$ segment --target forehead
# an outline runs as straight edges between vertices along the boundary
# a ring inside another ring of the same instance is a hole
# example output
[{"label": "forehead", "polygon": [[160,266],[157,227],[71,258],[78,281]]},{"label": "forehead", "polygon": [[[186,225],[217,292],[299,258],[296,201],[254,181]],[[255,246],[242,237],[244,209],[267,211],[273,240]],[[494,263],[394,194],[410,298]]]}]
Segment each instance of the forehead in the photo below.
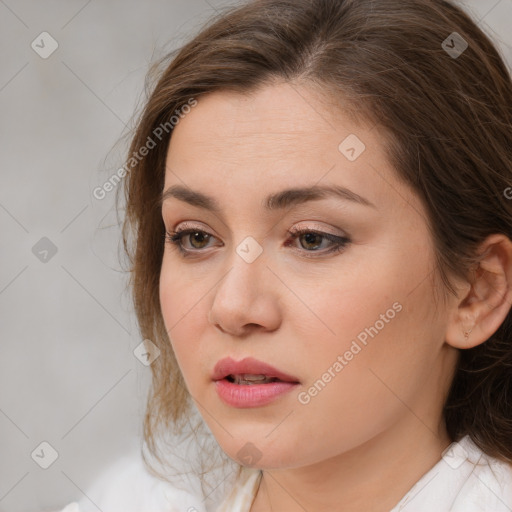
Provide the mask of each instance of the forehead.
[{"label": "forehead", "polygon": [[[332,183],[349,189],[366,197],[374,204],[382,203],[389,191],[389,182],[395,179],[391,167],[387,164],[378,129],[358,124],[339,110],[328,109],[316,91],[283,83],[266,86],[250,94],[241,94],[229,91],[219,91],[200,98],[197,105],[174,128],[169,146],[166,164],[165,189],[173,185],[180,184],[195,190],[216,190],[220,201],[234,201],[237,196],[266,196],[276,190],[298,186],[311,186]],[[346,157],[347,144],[354,147],[357,153],[355,160]],[[386,175],[384,181],[379,175]]]},{"label": "forehead", "polygon": [[[310,145],[304,147],[301,143],[306,138],[317,146],[322,139],[326,144],[335,143],[337,136],[331,141],[332,136],[343,132],[339,116],[333,116],[331,112],[319,103],[318,96],[312,90],[283,83],[265,86],[248,94],[242,94],[230,91],[219,91],[200,98],[197,105],[176,127],[172,136],[170,149],[180,144],[182,138],[186,138],[189,144],[198,144],[197,150],[206,145],[222,146],[226,156],[240,148],[246,149],[252,145],[255,151],[264,143],[266,151],[283,149],[282,153],[287,153],[286,148],[300,148],[306,151]],[[268,153],[261,151],[263,158]]]},{"label": "forehead", "polygon": [[272,161],[275,167],[284,166],[291,161],[309,157],[329,168],[340,156],[338,146],[343,138],[356,129],[354,125],[329,111],[318,102],[317,95],[311,90],[283,83],[265,86],[247,95],[229,91],[218,91],[199,98],[198,103],[174,128],[168,150],[168,162],[199,160],[228,165],[251,161],[256,166],[259,162]]}]

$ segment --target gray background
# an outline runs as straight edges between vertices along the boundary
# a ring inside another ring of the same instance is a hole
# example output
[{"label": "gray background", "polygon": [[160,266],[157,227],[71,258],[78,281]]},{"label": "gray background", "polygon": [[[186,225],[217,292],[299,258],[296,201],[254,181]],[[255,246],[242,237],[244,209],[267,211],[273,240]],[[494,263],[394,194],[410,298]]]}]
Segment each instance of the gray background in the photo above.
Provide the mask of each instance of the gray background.
[{"label": "gray background", "polygon": [[[158,57],[182,44],[217,10],[228,2],[217,0],[152,0],[147,2],[84,0],[0,0],[0,153],[1,184],[0,193],[0,380],[0,511],[25,512],[57,509],[83,496],[82,492],[106,466],[128,451],[138,448],[150,371],[132,353],[141,342],[119,260],[121,245],[114,207],[115,191],[98,201],[91,192],[121,166],[125,142],[116,145],[141,100],[147,68]],[[474,0],[462,3],[494,41],[512,67],[512,0]],[[57,50],[44,60],[30,46],[45,30],[59,43]],[[51,452],[37,447],[45,440],[58,452],[58,459],[46,470],[36,464]],[[33,254],[48,248],[45,236],[58,252]]]}]

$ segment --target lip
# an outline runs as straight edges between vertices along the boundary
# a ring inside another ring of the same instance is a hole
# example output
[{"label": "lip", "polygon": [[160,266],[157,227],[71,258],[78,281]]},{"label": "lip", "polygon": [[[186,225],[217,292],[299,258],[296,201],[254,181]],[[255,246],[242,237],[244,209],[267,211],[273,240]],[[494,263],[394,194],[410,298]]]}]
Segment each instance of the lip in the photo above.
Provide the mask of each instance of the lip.
[{"label": "lip", "polygon": [[[257,360],[251,357],[236,361],[229,357],[217,361],[212,376],[218,395],[223,402],[230,406],[238,408],[251,408],[260,407],[270,403],[287,393],[300,384],[299,380],[295,377],[287,374],[266,363]],[[259,374],[280,379],[269,383],[245,385],[231,382],[225,377],[232,374],[236,375],[243,374]]]},{"label": "lip", "polygon": [[225,379],[221,379],[214,382],[217,393],[222,401],[230,406],[238,408],[253,408],[267,405],[299,385],[298,383],[280,381],[264,384],[241,385],[233,383]]},{"label": "lip", "polygon": [[230,357],[219,360],[215,365],[212,376],[212,380],[217,381],[224,379],[229,375],[252,374],[261,374],[271,378],[273,377],[288,383],[299,383],[299,379],[293,376],[287,374],[266,363],[250,357],[245,358],[239,361],[236,361]]}]

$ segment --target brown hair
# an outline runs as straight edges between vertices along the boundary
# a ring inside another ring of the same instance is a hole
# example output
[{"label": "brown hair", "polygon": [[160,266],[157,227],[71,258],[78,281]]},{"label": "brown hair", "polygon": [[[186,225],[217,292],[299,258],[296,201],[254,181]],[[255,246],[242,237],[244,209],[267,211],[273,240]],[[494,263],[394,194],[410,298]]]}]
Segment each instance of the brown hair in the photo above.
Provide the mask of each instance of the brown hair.
[{"label": "brown hair", "polygon": [[[448,291],[454,294],[449,275],[465,277],[476,261],[476,248],[490,233],[512,234],[512,203],[504,197],[504,191],[512,181],[512,86],[509,71],[492,42],[461,8],[442,0],[253,0],[220,12],[192,40],[159,63],[165,66],[140,116],[129,154],[144,146],[157,127],[165,123],[189,101],[215,91],[248,93],[275,80],[310,86],[357,119],[377,123],[382,130],[388,157],[399,177],[412,186],[425,205],[437,258],[437,269]],[[123,183],[127,211],[123,227],[124,248],[129,257],[134,304],[142,335],[157,345],[162,354],[151,366],[153,379],[144,424],[144,436],[152,453],[158,458],[154,442],[159,427],[176,427],[179,432],[190,412],[190,399],[168,339],[159,303],[159,278],[164,246],[164,230],[159,201],[163,189],[166,153],[173,130],[169,130],[156,147],[132,167]],[[455,441],[467,434],[487,454],[512,461],[512,317],[510,313],[495,334],[476,348],[460,351],[458,367],[443,411],[450,437]],[[455,31],[469,44],[463,53],[455,57],[441,45]]]}]

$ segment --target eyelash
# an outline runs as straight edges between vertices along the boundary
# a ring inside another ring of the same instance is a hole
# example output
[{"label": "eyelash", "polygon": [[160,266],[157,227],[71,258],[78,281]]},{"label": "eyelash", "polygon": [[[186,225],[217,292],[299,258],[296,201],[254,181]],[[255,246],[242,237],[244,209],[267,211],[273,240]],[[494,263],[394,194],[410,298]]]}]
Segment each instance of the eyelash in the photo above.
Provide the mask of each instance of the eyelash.
[{"label": "eyelash", "polygon": [[[322,251],[315,250],[311,251],[303,250],[307,253],[320,253],[322,256],[336,252],[342,252],[348,245],[352,241],[347,237],[340,237],[327,233],[310,229],[300,229],[296,230],[288,230],[287,233],[291,236],[293,241],[305,234],[312,234],[320,236],[330,241],[333,245],[330,249]],[[191,250],[183,248],[182,238],[187,235],[197,233],[205,234],[214,237],[211,234],[199,229],[191,228],[184,228],[176,231],[166,231],[165,236],[165,241],[177,247],[183,257],[189,257],[193,254],[201,253],[204,250],[200,249]],[[317,256],[307,256],[305,257],[313,258]]]}]

